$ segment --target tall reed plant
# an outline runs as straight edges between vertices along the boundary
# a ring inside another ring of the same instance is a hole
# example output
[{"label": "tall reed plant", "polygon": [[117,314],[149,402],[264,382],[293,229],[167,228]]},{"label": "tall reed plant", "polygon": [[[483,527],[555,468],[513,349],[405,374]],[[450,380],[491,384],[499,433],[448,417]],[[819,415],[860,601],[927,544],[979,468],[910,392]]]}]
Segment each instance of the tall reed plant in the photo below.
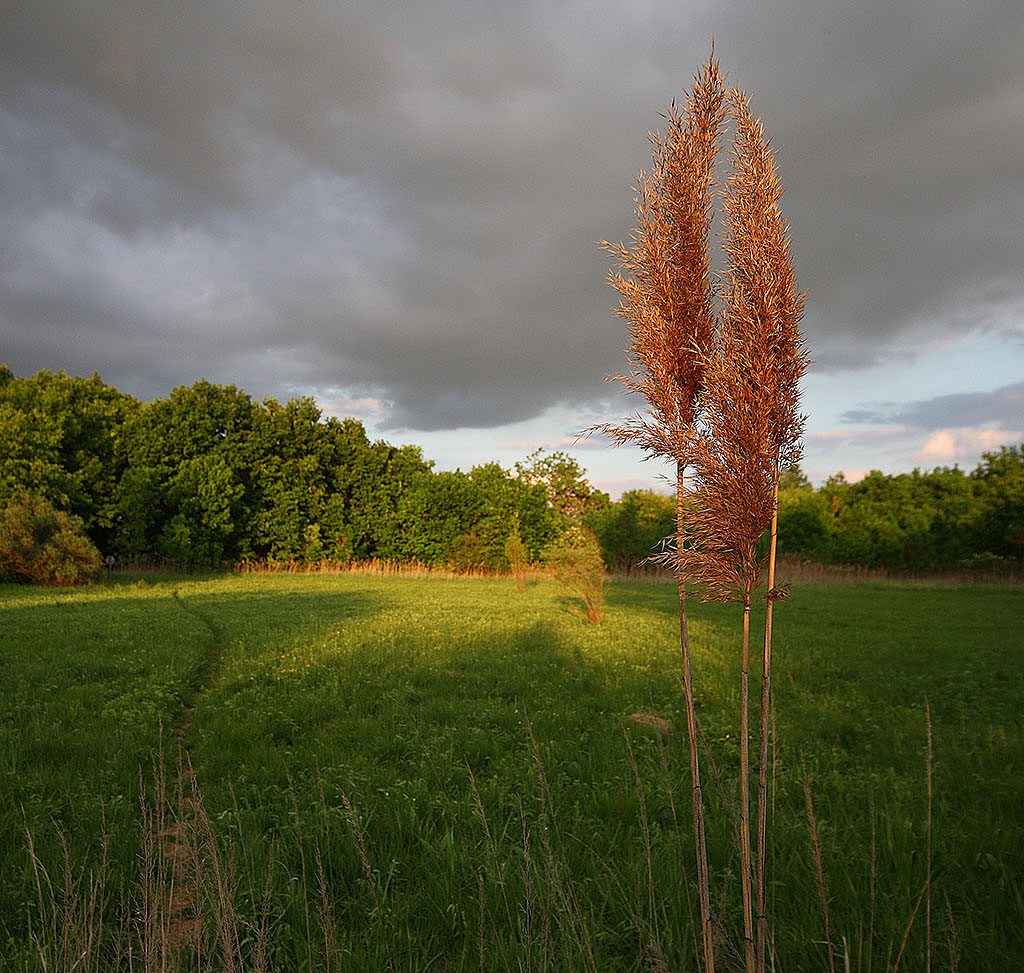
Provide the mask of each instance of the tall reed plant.
[{"label": "tall reed plant", "polygon": [[[725,87],[714,53],[697,76],[681,107],[673,103],[668,112],[665,135],[650,134],[653,149],[651,170],[639,174],[635,194],[636,227],[629,245],[602,244],[617,258],[618,270],[610,273],[609,282],[622,298],[616,313],[627,321],[629,371],[613,377],[630,393],[646,399],[647,407],[621,423],[597,427],[617,445],[634,444],[649,455],[674,463],[676,484],[676,550],[683,551],[687,527],[686,477],[706,362],[695,352],[711,343],[715,330],[715,286],[708,249],[713,216],[712,203],[717,190],[715,167],[726,110]],[[695,699],[686,611],[687,575],[684,569],[677,570],[681,655],[692,790],[695,847],[705,971],[713,973],[715,956],[701,784]]]},{"label": "tall reed plant", "polygon": [[[799,327],[805,296],[796,288],[788,226],[777,203],[784,191],[775,166],[776,155],[744,92],[731,88],[727,97],[734,133],[724,200],[726,219],[723,246],[728,259],[718,331],[702,354],[705,381],[700,419],[692,449],[695,488],[689,526],[689,544],[678,553],[681,571],[694,577],[707,599],[742,603],[739,828],[745,964],[749,972],[765,970],[767,939],[766,877],[767,863],[767,788],[773,606],[785,593],[775,585],[775,569],[779,481],[782,471],[798,462],[804,418],[799,410],[800,384],[809,362]],[[749,700],[750,615],[753,593],[760,585],[764,567],[768,573],[760,698],[757,815],[757,863],[753,865],[750,817]],[[768,531],[768,553],[761,557],[758,544]]]},{"label": "tall reed plant", "polygon": [[[654,135],[651,173],[639,175],[636,192],[637,225],[630,246],[607,246],[620,264],[609,280],[622,298],[617,313],[628,321],[628,372],[616,377],[628,392],[644,396],[648,407],[622,423],[597,427],[617,445],[629,443],[676,465],[677,522],[674,543],[664,557],[673,567],[678,582],[684,692],[692,777],[694,825],[705,971],[713,971],[715,961],[691,655],[686,622],[687,582],[695,582],[705,599],[742,603],[739,839],[745,968],[751,973],[764,970],[767,941],[767,781],[771,670],[772,606],[784,593],[774,585],[779,474],[799,458],[803,418],[799,411],[800,382],[808,362],[799,328],[804,296],[796,289],[788,227],[777,204],[782,192],[773,150],[744,93],[725,86],[713,52],[680,108],[672,104],[665,135]],[[749,694],[750,612],[767,561],[768,583],[760,698],[756,867],[753,861],[750,813]],[[715,196],[724,198],[726,269],[719,283],[713,274],[709,246]],[[733,129],[729,175],[723,190],[715,176],[721,138],[728,120]],[[759,556],[759,543],[770,532],[767,558]],[[692,469],[692,490],[687,492],[686,469]]]}]

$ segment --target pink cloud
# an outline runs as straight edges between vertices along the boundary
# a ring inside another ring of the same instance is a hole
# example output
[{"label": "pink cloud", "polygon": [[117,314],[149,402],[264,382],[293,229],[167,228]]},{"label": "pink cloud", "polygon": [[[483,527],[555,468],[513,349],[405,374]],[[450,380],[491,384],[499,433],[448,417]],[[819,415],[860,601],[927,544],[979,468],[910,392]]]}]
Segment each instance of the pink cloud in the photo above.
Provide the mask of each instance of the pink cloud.
[{"label": "pink cloud", "polygon": [[973,460],[981,453],[995,450],[1004,445],[1019,441],[1024,437],[1022,430],[1009,430],[1001,428],[965,427],[956,429],[944,428],[932,432],[916,456],[920,461],[949,463],[961,460]]}]

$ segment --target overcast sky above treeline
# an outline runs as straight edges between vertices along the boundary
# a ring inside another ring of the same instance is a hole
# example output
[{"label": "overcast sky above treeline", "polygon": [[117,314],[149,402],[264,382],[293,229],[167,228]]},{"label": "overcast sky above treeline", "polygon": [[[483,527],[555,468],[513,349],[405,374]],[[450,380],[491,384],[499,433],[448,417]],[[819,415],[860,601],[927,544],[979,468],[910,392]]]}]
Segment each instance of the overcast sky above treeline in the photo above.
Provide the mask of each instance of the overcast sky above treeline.
[{"label": "overcast sky above treeline", "polygon": [[328,413],[358,416],[381,437],[420,444],[444,468],[497,459],[508,466],[536,446],[574,449],[597,482],[613,491],[654,482],[657,471],[596,442],[573,448],[573,432],[631,409],[602,378],[621,367],[624,335],[598,239],[626,239],[633,221],[631,186],[650,156],[646,134],[708,56],[712,40],[728,78],[748,90],[778,149],[800,285],[809,292],[804,328],[814,362],[808,381],[806,469],[812,476],[975,462],[981,450],[1024,440],[1024,3],[963,0],[577,3],[419,2],[274,3],[34,2],[6,5],[0,41],[0,358],[21,375],[43,368],[90,374],[146,399],[201,378],[240,386],[256,397],[313,394]]}]

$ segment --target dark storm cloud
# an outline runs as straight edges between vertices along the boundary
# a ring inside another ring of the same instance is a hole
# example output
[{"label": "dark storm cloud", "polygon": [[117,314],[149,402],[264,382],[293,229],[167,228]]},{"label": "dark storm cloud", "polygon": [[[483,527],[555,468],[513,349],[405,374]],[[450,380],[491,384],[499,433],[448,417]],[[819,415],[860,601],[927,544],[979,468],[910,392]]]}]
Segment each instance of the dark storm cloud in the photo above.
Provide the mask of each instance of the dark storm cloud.
[{"label": "dark storm cloud", "polygon": [[0,323],[2,358],[20,373],[46,367],[92,372],[143,396],[203,377],[241,385],[258,396],[329,387],[388,401],[390,424],[418,430],[500,425],[562,403],[595,402],[606,394],[602,375],[620,366],[623,333],[603,278],[608,262],[593,241],[629,234],[632,178],[649,157],[645,134],[706,57],[712,35],[729,75],[751,91],[780,152],[801,285],[810,291],[806,327],[818,368],[870,365],[894,345],[980,329],[1020,336],[1024,314],[1024,197],[1019,191],[1024,144],[1024,12],[1018,3],[781,3],[764,12],[748,4],[688,3],[512,5],[471,2],[307,4],[35,2],[6,12],[0,39]]},{"label": "dark storm cloud", "polygon": [[1018,428],[1024,415],[1024,382],[1007,385],[990,392],[950,394],[899,405],[885,405],[872,409],[850,410],[843,415],[843,420],[852,423],[873,423],[909,426],[929,430],[948,428],[959,428],[997,424],[1010,429]]}]

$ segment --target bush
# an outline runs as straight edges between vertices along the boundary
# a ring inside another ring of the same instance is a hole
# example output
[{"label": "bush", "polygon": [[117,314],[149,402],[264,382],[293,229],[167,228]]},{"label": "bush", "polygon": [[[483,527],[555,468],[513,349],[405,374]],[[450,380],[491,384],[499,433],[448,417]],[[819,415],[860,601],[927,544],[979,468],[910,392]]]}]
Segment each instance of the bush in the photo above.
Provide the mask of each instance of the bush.
[{"label": "bush", "polygon": [[593,532],[584,527],[573,525],[545,550],[544,559],[555,579],[572,593],[582,598],[588,620],[596,625],[600,623],[603,604],[604,564],[600,546]]},{"label": "bush", "polygon": [[11,499],[0,513],[0,577],[15,581],[56,586],[77,585],[93,580],[100,572],[102,563],[99,551],[85,533],[82,521],[78,518],[57,510],[45,499],[29,494],[21,494]]}]

